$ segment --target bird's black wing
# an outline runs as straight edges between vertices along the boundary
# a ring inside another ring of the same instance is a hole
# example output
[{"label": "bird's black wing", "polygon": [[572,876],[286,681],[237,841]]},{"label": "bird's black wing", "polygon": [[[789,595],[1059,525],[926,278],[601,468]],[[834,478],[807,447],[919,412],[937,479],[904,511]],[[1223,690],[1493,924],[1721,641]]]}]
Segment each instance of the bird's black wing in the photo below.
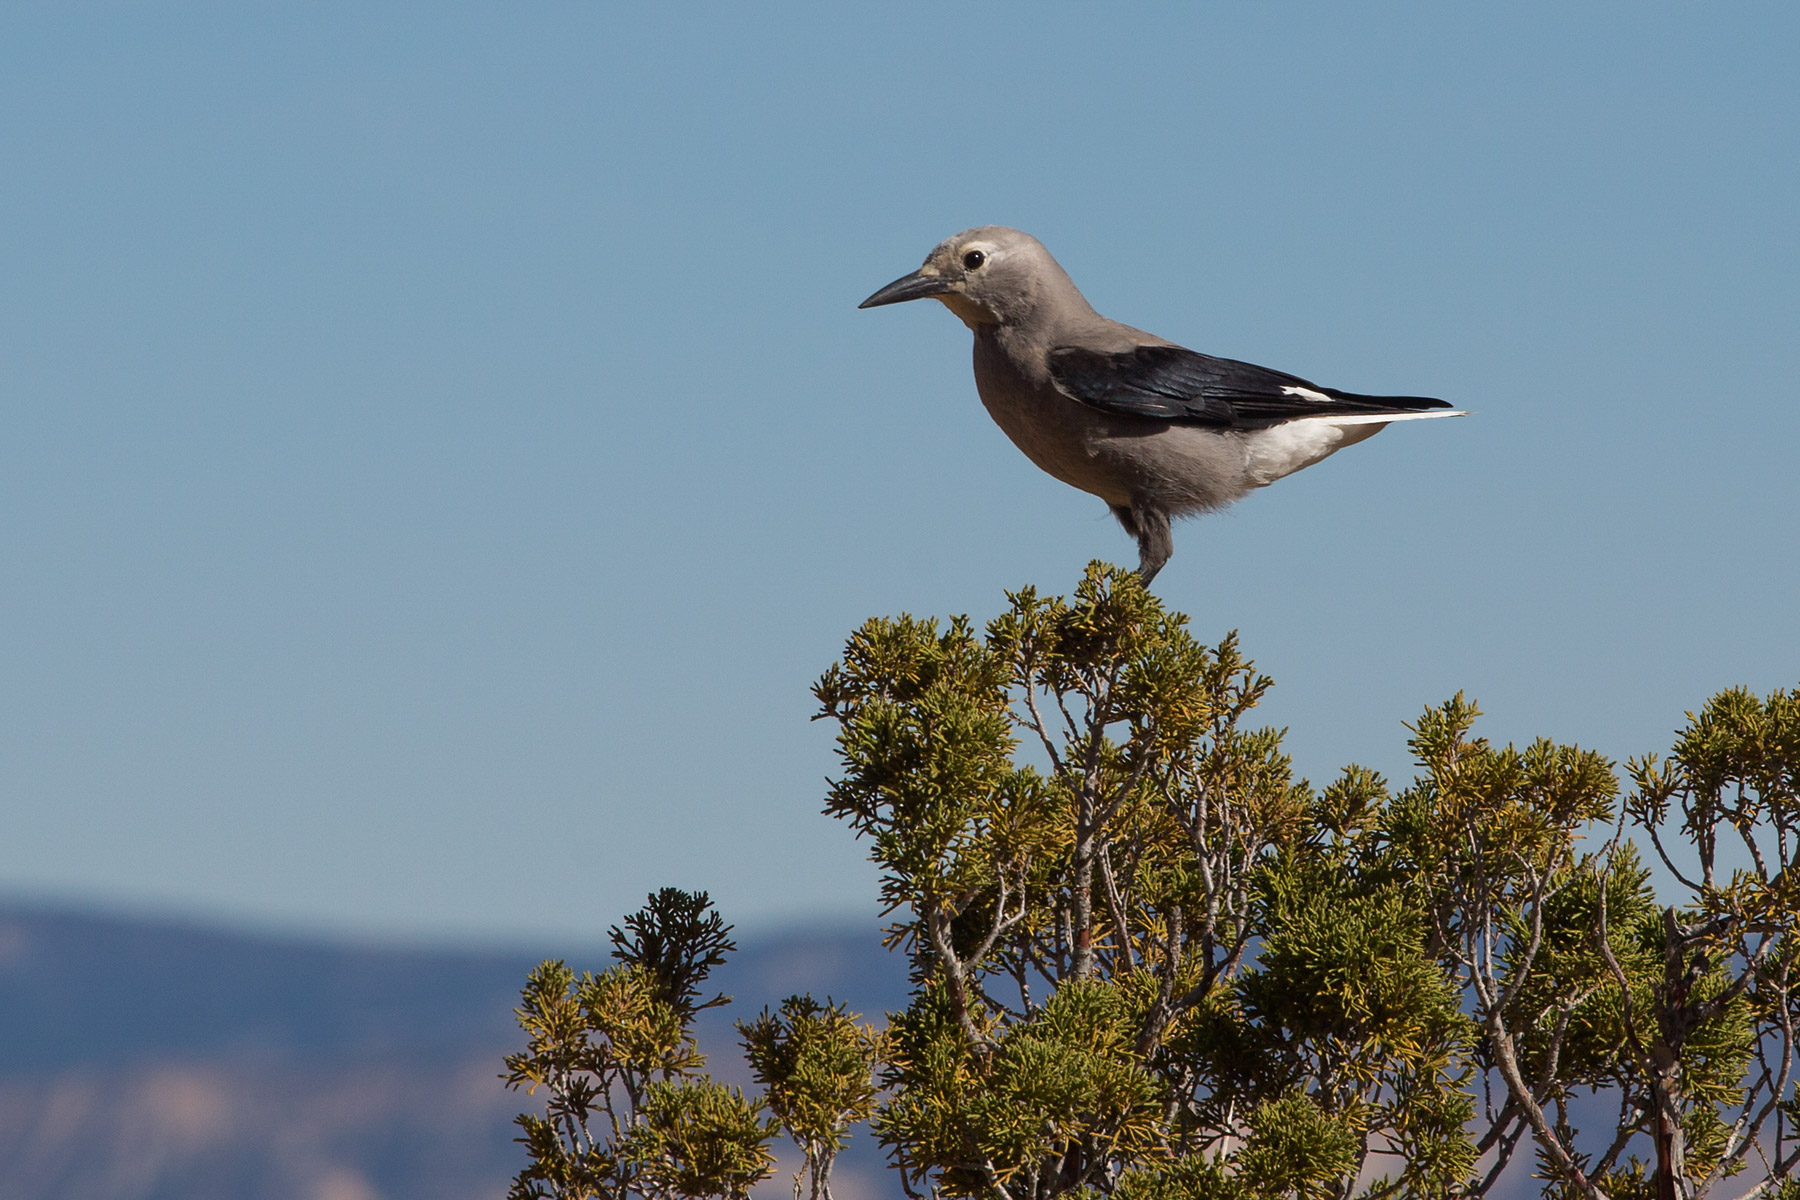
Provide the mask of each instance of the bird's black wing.
[{"label": "bird's black wing", "polygon": [[1100,411],[1183,423],[1240,428],[1260,428],[1307,416],[1400,413],[1451,407],[1442,400],[1420,397],[1358,395],[1321,387],[1304,379],[1244,362],[1205,355],[1177,346],[1138,346],[1123,352],[1103,352],[1067,345],[1049,351],[1050,375],[1061,392]]}]

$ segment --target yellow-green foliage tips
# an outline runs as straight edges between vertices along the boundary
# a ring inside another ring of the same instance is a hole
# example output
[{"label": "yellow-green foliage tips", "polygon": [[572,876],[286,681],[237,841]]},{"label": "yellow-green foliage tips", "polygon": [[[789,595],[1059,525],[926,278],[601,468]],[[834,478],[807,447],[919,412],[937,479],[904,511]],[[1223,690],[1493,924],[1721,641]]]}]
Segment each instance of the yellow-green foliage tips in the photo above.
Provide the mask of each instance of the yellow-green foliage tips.
[{"label": "yellow-green foliage tips", "polygon": [[562,961],[546,962],[532,973],[515,1014],[528,1039],[527,1052],[507,1057],[506,1083],[535,1095],[542,1089],[544,1110],[517,1118],[531,1163],[516,1178],[509,1196],[517,1200],[738,1197],[773,1170],[768,1147],[776,1126],[761,1116],[764,1105],[706,1079],[689,1023],[697,1010],[726,999],[698,1000],[705,978],[734,946],[707,897],[665,888],[611,934],[619,964],[600,974],[575,975]]},{"label": "yellow-green foliage tips", "polygon": [[[820,717],[836,724],[839,763],[824,806],[864,838],[880,872],[888,944],[909,956],[914,992],[880,1034],[837,1005],[797,996],[737,1027],[768,1109],[706,1081],[688,1029],[730,940],[703,898],[665,891],[613,933],[620,966],[579,980],[559,962],[534,973],[519,1012],[530,1048],[509,1061],[509,1082],[546,1092],[544,1111],[520,1118],[531,1160],[514,1196],[736,1196],[767,1171],[766,1143],[777,1122],[803,1151],[795,1200],[829,1200],[831,1169],[852,1125],[867,1119],[909,1197],[1009,1200],[1387,1200],[1514,1195],[1529,1174],[1557,1200],[1799,1199],[1800,1151],[1800,698],[1724,691],[1687,720],[1669,757],[1632,759],[1626,792],[1604,755],[1547,738],[1501,747],[1476,734],[1479,709],[1461,694],[1426,710],[1410,729],[1415,778],[1400,787],[1354,763],[1321,789],[1295,777],[1279,731],[1249,723],[1269,687],[1230,634],[1207,646],[1128,573],[1093,563],[1067,598],[1020,589],[993,620],[877,618],[857,629],[815,688]],[[1652,865],[1681,889],[1672,899],[1654,895]]]},{"label": "yellow-green foliage tips", "polygon": [[805,1167],[795,1178],[795,1195],[800,1196],[804,1179],[814,1200],[828,1196],[831,1167],[846,1143],[850,1126],[870,1118],[878,1095],[873,1075],[883,1056],[886,1038],[835,1003],[822,1005],[807,996],[789,997],[775,1014],[766,1010],[753,1021],[737,1025],[755,1080],[764,1087],[772,1112],[805,1155]]},{"label": "yellow-green foliage tips", "polygon": [[775,1133],[775,1122],[762,1118],[763,1103],[745,1099],[739,1091],[702,1079],[675,1084],[651,1083],[645,1090],[641,1120],[629,1129],[620,1146],[620,1156],[637,1171],[632,1184],[645,1195],[695,1198],[718,1196],[739,1197],[746,1195],[751,1185],[770,1175],[773,1162],[765,1146]]},{"label": "yellow-green foliage tips", "polygon": [[1247,1123],[1253,1138],[1238,1159],[1239,1174],[1251,1195],[1294,1196],[1301,1200],[1315,1200],[1340,1193],[1344,1182],[1358,1165],[1362,1131],[1346,1115],[1326,1113],[1311,1097],[1301,1093],[1292,1093],[1264,1103],[1249,1114]]}]

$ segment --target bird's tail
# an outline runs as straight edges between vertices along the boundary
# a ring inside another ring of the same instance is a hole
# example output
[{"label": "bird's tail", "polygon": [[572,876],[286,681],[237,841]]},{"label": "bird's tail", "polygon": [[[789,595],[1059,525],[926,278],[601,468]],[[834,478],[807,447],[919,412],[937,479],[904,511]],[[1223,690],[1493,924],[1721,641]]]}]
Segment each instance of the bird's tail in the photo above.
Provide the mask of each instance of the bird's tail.
[{"label": "bird's tail", "polygon": [[1354,412],[1313,414],[1307,419],[1324,421],[1334,425],[1387,424],[1400,421],[1469,415],[1468,410],[1456,410],[1446,407],[1423,411]]},{"label": "bird's tail", "polygon": [[1451,408],[1450,403],[1441,399],[1427,397],[1366,395],[1339,391],[1335,389],[1320,389],[1333,400],[1354,405],[1361,408],[1391,412],[1418,412],[1422,415],[1452,415],[1448,413],[1435,413],[1428,410],[1446,410]]}]

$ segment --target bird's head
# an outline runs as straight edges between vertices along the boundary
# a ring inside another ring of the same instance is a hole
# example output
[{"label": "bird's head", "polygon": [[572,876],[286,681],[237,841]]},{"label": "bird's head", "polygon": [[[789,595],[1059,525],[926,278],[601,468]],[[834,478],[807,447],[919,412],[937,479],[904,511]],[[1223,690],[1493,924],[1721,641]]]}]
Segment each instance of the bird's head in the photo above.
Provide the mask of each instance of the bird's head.
[{"label": "bird's head", "polygon": [[999,226],[986,226],[967,230],[943,241],[929,254],[920,269],[885,286],[860,303],[862,309],[929,297],[940,300],[971,328],[1018,323],[1027,320],[1054,296],[1071,296],[1085,310],[1086,305],[1060,266],[1037,239],[1021,231]]}]

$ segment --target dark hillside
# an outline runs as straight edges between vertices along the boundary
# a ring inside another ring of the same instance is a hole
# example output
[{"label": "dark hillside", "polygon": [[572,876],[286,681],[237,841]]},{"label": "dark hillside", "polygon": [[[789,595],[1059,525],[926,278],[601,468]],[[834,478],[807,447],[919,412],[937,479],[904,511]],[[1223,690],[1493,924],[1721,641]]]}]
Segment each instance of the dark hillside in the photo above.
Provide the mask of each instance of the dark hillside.
[{"label": "dark hillside", "polygon": [[[510,1011],[537,953],[407,949],[277,937],[15,904],[0,907],[0,1196],[37,1200],[482,1200],[500,1197],[520,1162],[511,1119],[524,1101],[499,1085],[500,1059],[518,1040]],[[750,940],[717,979],[737,1003],[709,1016],[702,1034],[719,1078],[745,1081],[729,1023],[798,990],[832,994],[873,1015],[904,1001],[904,964],[881,950],[875,933],[822,928]],[[845,1165],[845,1200],[880,1184],[878,1162],[862,1146]],[[598,969],[610,962],[598,937],[590,947],[550,948],[578,969]]]}]

